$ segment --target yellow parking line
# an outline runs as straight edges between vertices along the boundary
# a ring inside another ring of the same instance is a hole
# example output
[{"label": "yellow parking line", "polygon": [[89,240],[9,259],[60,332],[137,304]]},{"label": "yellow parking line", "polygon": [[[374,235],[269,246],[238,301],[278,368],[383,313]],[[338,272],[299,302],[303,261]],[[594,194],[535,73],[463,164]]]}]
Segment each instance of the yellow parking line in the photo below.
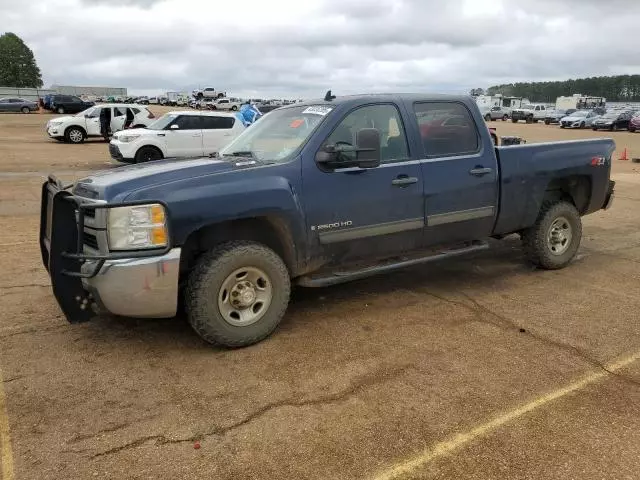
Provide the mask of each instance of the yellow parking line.
[{"label": "yellow parking line", "polygon": [[13,459],[9,427],[9,423],[6,405],[6,396],[4,390],[4,383],[2,375],[2,371],[0,368],[0,471],[1,473],[0,478],[3,480],[14,480],[14,476]]},{"label": "yellow parking line", "polygon": [[[522,406],[501,415],[466,432],[457,434],[446,440],[432,446],[415,456],[390,467],[374,476],[372,480],[394,480],[412,473],[439,458],[445,456],[466,445],[475,439],[488,434],[508,423],[547,404],[584,388],[610,375],[604,371],[592,373],[583,378],[557,390],[544,395]],[[606,365],[607,370],[614,372],[628,366],[640,358],[640,351],[613,363]]]}]

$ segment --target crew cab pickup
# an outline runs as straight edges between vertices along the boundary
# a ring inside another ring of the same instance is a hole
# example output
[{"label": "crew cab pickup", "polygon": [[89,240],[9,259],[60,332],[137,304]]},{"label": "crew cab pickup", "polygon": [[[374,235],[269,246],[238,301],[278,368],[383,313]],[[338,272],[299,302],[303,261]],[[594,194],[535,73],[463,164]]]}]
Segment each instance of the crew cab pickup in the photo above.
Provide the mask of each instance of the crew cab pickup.
[{"label": "crew cab pickup", "polygon": [[513,123],[516,123],[521,120],[525,120],[527,124],[528,123],[535,123],[545,119],[547,114],[547,110],[545,105],[538,104],[534,105],[533,104],[529,105],[524,105],[519,108],[514,108],[512,111],[511,118]]},{"label": "crew cab pickup", "polygon": [[56,299],[70,323],[86,321],[103,312],[130,317],[173,317],[183,303],[192,328],[206,341],[236,348],[258,342],[273,332],[286,312],[292,284],[321,287],[489,249],[489,239],[518,233],[529,261],[546,270],[567,267],[578,250],[582,235],[581,216],[610,208],[615,184],[610,179],[611,159],[615,146],[611,138],[496,147],[472,97],[423,95],[366,95],[335,98],[328,91],[326,99],[284,106],[267,114],[212,157],[183,160],[165,160],[99,172],[68,186],[51,176],[42,186],[40,243],[43,262],[50,275]]}]

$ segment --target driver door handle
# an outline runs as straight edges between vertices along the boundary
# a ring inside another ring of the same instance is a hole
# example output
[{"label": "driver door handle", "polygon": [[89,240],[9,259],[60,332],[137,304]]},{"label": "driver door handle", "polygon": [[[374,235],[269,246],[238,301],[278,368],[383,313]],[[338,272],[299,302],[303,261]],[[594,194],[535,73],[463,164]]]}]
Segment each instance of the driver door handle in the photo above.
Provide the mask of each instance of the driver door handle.
[{"label": "driver door handle", "polygon": [[418,178],[416,177],[410,177],[406,175],[401,175],[392,180],[392,184],[393,186],[404,187],[418,182]]},{"label": "driver door handle", "polygon": [[477,177],[483,176],[489,174],[493,171],[492,168],[478,167],[475,168],[470,170],[469,173],[474,176],[479,176]]}]

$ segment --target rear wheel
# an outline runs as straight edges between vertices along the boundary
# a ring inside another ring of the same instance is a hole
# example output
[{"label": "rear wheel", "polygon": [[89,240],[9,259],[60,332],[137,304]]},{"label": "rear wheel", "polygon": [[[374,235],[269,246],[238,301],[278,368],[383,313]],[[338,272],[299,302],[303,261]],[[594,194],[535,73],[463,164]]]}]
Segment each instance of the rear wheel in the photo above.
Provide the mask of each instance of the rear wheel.
[{"label": "rear wheel", "polygon": [[485,120],[486,121],[491,121],[492,119],[490,114],[488,114],[484,116]]},{"label": "rear wheel", "polygon": [[522,233],[522,241],[525,254],[530,262],[544,269],[559,269],[568,265],[575,256],[580,244],[582,233],[582,225],[579,213],[573,204],[566,201],[548,201],[543,204],[535,224]]},{"label": "rear wheel", "polygon": [[579,129],[580,127],[580,129],[584,129],[586,125],[585,122],[581,122],[580,125]]},{"label": "rear wheel", "polygon": [[546,124],[544,125],[549,125],[551,122],[549,119],[545,119],[544,123]]},{"label": "rear wheel", "polygon": [[235,105],[231,107],[232,112],[233,111],[237,111],[238,107]]},{"label": "rear wheel", "polygon": [[632,133],[633,133],[637,130],[633,127],[628,127],[628,131]]},{"label": "rear wheel", "polygon": [[205,341],[230,347],[241,347],[256,343],[270,335],[280,322],[288,305],[290,293],[290,277],[286,266],[283,261],[274,251],[260,244],[243,241],[235,241],[220,245],[202,256],[194,269],[189,276],[185,292],[185,305],[189,322],[193,328]]},{"label": "rear wheel", "polygon": [[66,142],[75,144],[79,144],[84,142],[86,136],[84,130],[79,127],[72,126],[66,129],[64,136]]},{"label": "rear wheel", "polygon": [[60,106],[58,108],[57,106],[56,112],[59,114],[64,114],[65,112],[65,111],[64,107]]},{"label": "rear wheel", "polygon": [[517,123],[518,121],[518,119],[512,118],[512,123]]},{"label": "rear wheel", "polygon": [[145,162],[161,160],[163,156],[162,152],[156,148],[151,146],[143,146],[136,152],[135,159],[135,163],[143,163]]}]

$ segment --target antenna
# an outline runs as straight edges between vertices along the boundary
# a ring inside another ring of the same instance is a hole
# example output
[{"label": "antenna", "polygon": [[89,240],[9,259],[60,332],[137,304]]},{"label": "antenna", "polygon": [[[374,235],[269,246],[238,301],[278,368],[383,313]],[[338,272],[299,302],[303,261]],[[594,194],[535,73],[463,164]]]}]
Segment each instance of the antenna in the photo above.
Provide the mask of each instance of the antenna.
[{"label": "antenna", "polygon": [[332,95],[331,90],[328,90],[324,98],[325,101],[331,101],[337,97],[334,95]]}]

